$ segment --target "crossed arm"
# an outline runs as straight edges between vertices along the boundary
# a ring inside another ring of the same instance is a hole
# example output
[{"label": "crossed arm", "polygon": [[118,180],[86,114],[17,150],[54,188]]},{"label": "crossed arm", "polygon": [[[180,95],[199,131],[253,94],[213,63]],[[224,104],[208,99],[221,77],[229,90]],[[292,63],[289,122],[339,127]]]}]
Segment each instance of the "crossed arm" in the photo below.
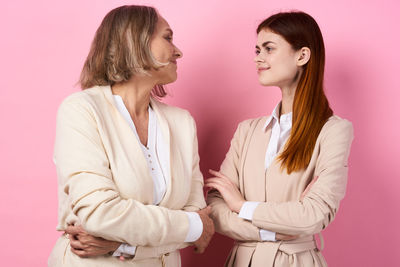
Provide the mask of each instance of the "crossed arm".
[{"label": "crossed arm", "polygon": [[259,229],[265,229],[277,233],[277,239],[285,239],[301,235],[308,235],[318,233],[328,225],[333,219],[339,206],[339,202],[344,196],[347,179],[347,160],[353,135],[352,125],[343,119],[331,124],[323,134],[320,144],[320,152],[317,160],[315,172],[316,176],[307,187],[298,201],[280,203],[262,202],[255,208],[251,221],[240,219],[238,214],[245,201],[238,189],[238,165],[241,149],[240,140],[243,140],[244,125],[240,125],[231,142],[231,146],[221,167],[221,172],[210,171],[214,177],[207,179],[205,185],[213,189],[208,196],[208,202],[213,209],[212,216],[216,226],[216,230],[234,239],[244,241],[260,241]]},{"label": "crossed arm", "polygon": [[[61,105],[58,113],[55,152],[55,158],[59,177],[72,208],[72,214],[78,218],[81,228],[67,228],[66,231],[70,233],[71,245],[77,250],[90,250],[86,257],[98,253],[103,254],[114,250],[117,245],[124,243],[144,247],[157,247],[159,252],[165,249],[173,250],[188,245],[184,242],[189,226],[188,220],[184,210],[195,211],[205,206],[202,188],[203,184],[203,179],[198,167],[197,137],[194,133],[193,140],[193,172],[191,194],[183,210],[175,210],[153,205],[146,205],[133,199],[125,199],[120,196],[112,177],[109,163],[97,125],[97,121],[90,106],[75,99],[69,99]],[[207,214],[209,210],[204,210],[198,213],[207,229],[195,243],[200,252],[204,250],[211,238],[213,231],[212,223]]]}]

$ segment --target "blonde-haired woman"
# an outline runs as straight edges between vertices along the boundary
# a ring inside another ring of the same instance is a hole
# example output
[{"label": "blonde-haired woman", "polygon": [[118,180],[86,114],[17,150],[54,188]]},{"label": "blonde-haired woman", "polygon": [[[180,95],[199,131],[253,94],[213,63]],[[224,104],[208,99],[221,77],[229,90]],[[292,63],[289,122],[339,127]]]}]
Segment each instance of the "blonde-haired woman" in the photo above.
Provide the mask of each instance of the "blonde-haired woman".
[{"label": "blonde-haired woman", "polygon": [[313,235],[320,232],[333,220],[338,209],[340,200],[344,197],[347,179],[347,161],[353,136],[353,132],[351,123],[333,114],[323,90],[325,55],[323,39],[319,27],[312,17],[302,12],[287,12],[276,14],[266,19],[257,27],[256,62],[260,83],[265,86],[278,86],[281,90],[283,98],[270,115],[241,122],[231,142],[231,146],[220,168],[220,172],[210,171],[215,177],[206,180],[206,186],[216,190],[209,192],[208,201],[212,208],[211,214],[218,232],[235,239],[235,244],[227,261],[227,266],[254,267],[293,266],[326,266],[326,262],[317,247]]},{"label": "blonde-haired woman", "polygon": [[200,172],[195,122],[187,111],[161,103],[157,100],[167,95],[162,86],[177,79],[177,61],[183,54],[173,43],[173,32],[165,19],[160,16],[154,8],[143,6],[122,6],[111,11],[106,15],[96,33],[80,79],[83,90],[66,98],[61,105],[58,112],[54,159],[56,164],[59,182],[59,221],[57,230],[68,232],[59,238],[49,258],[49,266],[180,266],[179,249],[193,243],[199,252],[204,251],[213,233],[213,223],[209,217],[203,195],[203,178]]}]

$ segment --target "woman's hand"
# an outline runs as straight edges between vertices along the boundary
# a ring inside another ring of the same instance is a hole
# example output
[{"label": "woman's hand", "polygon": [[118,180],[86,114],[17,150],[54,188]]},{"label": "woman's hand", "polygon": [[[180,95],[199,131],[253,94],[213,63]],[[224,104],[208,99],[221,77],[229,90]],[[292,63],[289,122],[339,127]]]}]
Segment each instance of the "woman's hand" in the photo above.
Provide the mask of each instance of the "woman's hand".
[{"label": "woman's hand", "polygon": [[203,231],[201,235],[198,240],[196,240],[193,244],[195,247],[195,252],[198,253],[203,253],[211,240],[212,237],[215,231],[213,222],[209,215],[211,211],[211,207],[207,207],[201,210],[197,211],[202,221],[203,225]]},{"label": "woman's hand", "polygon": [[245,200],[237,187],[230,179],[219,172],[213,170],[209,170],[209,173],[215,176],[207,179],[204,186],[218,190],[230,209],[235,212],[239,213],[241,208],[245,201]]},{"label": "woman's hand", "polygon": [[107,254],[116,250],[122,243],[111,241],[98,237],[93,236],[89,234],[80,226],[75,226],[69,225],[65,232],[69,235],[71,250],[72,252],[81,257],[89,257],[102,255]]}]

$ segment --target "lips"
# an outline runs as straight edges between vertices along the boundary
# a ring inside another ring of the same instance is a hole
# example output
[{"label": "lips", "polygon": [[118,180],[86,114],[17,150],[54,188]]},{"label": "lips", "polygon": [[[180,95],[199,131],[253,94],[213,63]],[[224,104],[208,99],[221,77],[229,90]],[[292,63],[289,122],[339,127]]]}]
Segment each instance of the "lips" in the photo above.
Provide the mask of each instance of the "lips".
[{"label": "lips", "polygon": [[267,67],[261,67],[257,68],[257,70],[258,74],[259,73],[263,71],[269,70],[271,68]]},{"label": "lips", "polygon": [[177,61],[175,60],[173,60],[169,62],[172,62],[170,63],[177,64]]}]

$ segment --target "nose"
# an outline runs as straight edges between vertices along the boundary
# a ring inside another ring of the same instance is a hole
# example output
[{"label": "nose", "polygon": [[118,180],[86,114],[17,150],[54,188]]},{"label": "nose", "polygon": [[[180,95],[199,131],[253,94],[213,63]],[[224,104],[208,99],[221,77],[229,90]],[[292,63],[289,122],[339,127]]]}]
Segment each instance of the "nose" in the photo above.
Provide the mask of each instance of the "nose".
[{"label": "nose", "polygon": [[174,54],[176,58],[182,58],[183,56],[183,54],[181,50],[176,46],[175,47],[175,54]]},{"label": "nose", "polygon": [[260,63],[265,61],[261,58],[260,54],[262,53],[258,54],[254,57],[254,62],[256,63]]}]

